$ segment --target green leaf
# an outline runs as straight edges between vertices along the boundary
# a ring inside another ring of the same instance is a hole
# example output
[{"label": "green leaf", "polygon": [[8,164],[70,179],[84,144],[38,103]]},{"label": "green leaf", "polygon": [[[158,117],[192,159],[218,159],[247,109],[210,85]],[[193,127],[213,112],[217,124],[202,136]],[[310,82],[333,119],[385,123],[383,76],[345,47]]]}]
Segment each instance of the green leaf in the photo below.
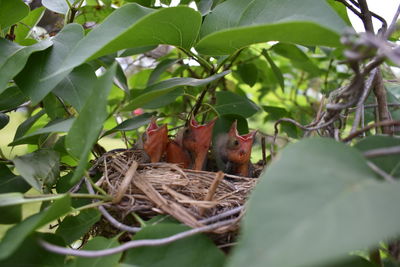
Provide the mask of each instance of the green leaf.
[{"label": "green leaf", "polygon": [[347,27],[352,27],[352,25],[347,13],[347,9],[345,5],[337,1],[333,0],[327,0],[327,2],[331,7],[342,19],[347,25]]},{"label": "green leaf", "polygon": [[73,4],[74,1],[72,0],[42,0],[42,4],[48,9],[54,12],[66,15],[69,9],[69,7],[66,1],[69,1],[70,4]]},{"label": "green leaf", "polygon": [[88,232],[93,225],[95,223],[99,220],[101,216],[100,212],[96,209],[87,209],[89,210],[84,210],[80,212],[78,216],[69,216],[65,217],[63,221],[60,224],[56,231],[56,235],[62,236],[66,244],[70,244],[78,239]]},{"label": "green leaf", "polygon": [[278,66],[277,66],[269,55],[270,54],[266,51],[268,50],[263,50],[262,53],[264,57],[265,57],[269,64],[275,77],[279,83],[280,86],[283,92],[284,92],[284,78],[282,73]]},{"label": "green leaf", "polygon": [[296,0],[269,0],[271,1],[259,0],[246,1],[238,0],[228,0],[216,7],[213,12],[206,17],[201,29],[200,40],[196,46],[196,50],[203,54],[212,55],[221,55],[232,54],[233,52],[251,44],[272,41],[279,41],[295,43],[306,45],[340,46],[339,38],[346,25],[342,20],[331,8],[325,1],[303,0],[300,6]]},{"label": "green leaf", "polygon": [[63,103],[61,101],[63,100],[58,99],[53,93],[49,93],[42,101],[44,110],[45,110],[47,115],[50,119],[55,120],[64,118],[67,114]]},{"label": "green leaf", "polygon": [[[129,266],[142,266],[161,267],[165,266],[184,267],[189,266],[194,267],[213,266],[217,267],[224,265],[225,257],[221,250],[218,249],[209,238],[204,235],[199,234],[162,246],[133,248],[127,251],[124,263]],[[182,232],[191,228],[182,225],[169,223],[170,224],[164,224],[151,225],[144,228],[134,236],[134,240],[163,238]]]},{"label": "green leaf", "polygon": [[236,114],[241,116],[247,118],[251,116],[261,109],[252,101],[246,97],[238,95],[228,91],[220,91],[216,93],[217,102],[215,108],[220,115],[227,114]]},{"label": "green leaf", "polygon": [[28,16],[23,19],[17,26],[14,31],[15,37],[15,42],[19,43],[21,45],[27,45],[32,44],[30,43],[35,40],[32,39],[26,40],[29,36],[31,32],[33,27],[39,22],[42,17],[44,13],[45,9],[44,7],[40,7],[31,11]]},{"label": "green leaf", "polygon": [[17,129],[14,137],[14,141],[20,138],[32,127],[34,123],[38,120],[45,114],[45,110],[41,109],[43,110],[41,110],[33,116],[30,117],[20,124]]},{"label": "green leaf", "polygon": [[87,63],[76,68],[66,77],[53,89],[53,93],[60,97],[62,99],[66,101],[74,107],[77,111],[81,111],[84,104],[90,95],[92,91],[94,85],[96,81],[96,76],[93,70]]},{"label": "green leaf", "polygon": [[237,70],[239,74],[241,79],[247,84],[251,87],[257,82],[258,74],[258,70],[255,64],[249,63],[244,63],[246,64],[241,64],[237,67],[238,69]]},{"label": "green leaf", "polygon": [[23,93],[30,97],[34,105],[35,104],[42,100],[55,86],[67,76],[70,70],[63,72],[48,79],[44,78],[52,74],[53,74],[55,70],[59,68],[66,57],[79,40],[83,38],[83,27],[77,24],[67,24],[52,40],[54,44],[52,48],[42,52],[34,54],[28,61],[25,67],[16,78],[16,82]]},{"label": "green leaf", "polygon": [[7,193],[3,194],[0,194],[0,198],[1,202],[0,203],[0,207],[4,207],[8,206],[19,205],[29,203],[46,201],[55,200],[59,199],[64,197],[64,195],[54,195],[48,194],[50,195],[34,196],[24,196],[23,194],[19,193]]},{"label": "green leaf", "polygon": [[173,65],[177,63],[180,59],[166,59],[160,62],[159,62],[155,69],[152,72],[147,83],[147,86],[149,86],[155,83],[159,78],[163,72],[164,72]]},{"label": "green leaf", "polygon": [[2,164],[0,164],[0,193],[17,192],[25,193],[27,191],[31,188],[25,181],[21,176],[17,176],[12,173],[6,165]]},{"label": "green leaf", "polygon": [[56,181],[59,176],[59,154],[52,150],[39,150],[32,153],[17,157],[13,161],[17,170],[20,174],[30,185],[36,189],[41,192],[46,188],[51,188],[51,186],[55,184]]},{"label": "green leaf", "polygon": [[87,22],[93,22],[97,24],[99,24],[108,16],[114,11],[114,8],[106,6],[101,5],[97,5],[95,6],[84,6],[80,8],[79,7],[79,12],[77,18],[76,16],[75,22],[80,24],[84,24]]},{"label": "green leaf", "polygon": [[76,118],[68,118],[70,119],[52,121],[54,122],[53,123],[49,123],[48,125],[29,134],[25,136],[23,136],[15,140],[11,143],[8,145],[13,146],[23,144],[32,137],[35,136],[42,134],[53,133],[64,132],[68,132],[72,125],[75,119]]},{"label": "green leaf", "polygon": [[122,122],[118,125],[110,130],[104,133],[103,136],[105,136],[117,131],[128,131],[138,129],[138,128],[143,126],[149,124],[152,116],[156,115],[156,111],[151,113],[144,113],[140,115],[133,118],[128,119]]},{"label": "green leaf", "polygon": [[118,52],[118,56],[121,57],[125,57],[139,54],[143,54],[144,53],[152,50],[158,47],[156,46],[158,45],[152,45],[150,46],[146,46],[131,48],[124,50]]},{"label": "green leaf", "polygon": [[229,71],[226,71],[219,73],[204,79],[186,78],[173,78],[159,82],[148,87],[137,97],[132,100],[130,104],[123,109],[126,110],[133,110],[137,108],[142,107],[154,101],[158,98],[164,97],[167,94],[174,90],[178,86],[201,86],[205,85],[222,77],[231,72]]},{"label": "green leaf", "polygon": [[16,23],[28,15],[29,11],[29,7],[21,0],[0,0],[0,29],[3,29],[8,27]]},{"label": "green leaf", "polygon": [[78,117],[74,122],[66,138],[66,148],[69,154],[79,159],[79,163],[71,182],[74,182],[81,178],[88,159],[89,154],[92,147],[98,138],[104,122],[107,117],[107,112],[106,108],[107,104],[107,97],[112,86],[113,76],[115,75],[116,65],[113,65],[104,75],[100,77],[94,87],[90,96],[87,100]]},{"label": "green leaf", "polygon": [[[92,258],[78,257],[75,262],[75,267],[88,267],[92,266],[101,267],[117,266],[122,253],[118,253],[107,256]],[[82,249],[89,250],[98,250],[111,248],[119,245],[118,240],[115,238],[111,239],[107,239],[101,236],[97,236],[90,240]]]},{"label": "green leaf", "polygon": [[291,44],[288,44],[280,43],[271,47],[271,50],[282,56],[287,58],[290,59],[294,67],[298,68],[309,73],[314,76],[318,76],[321,72],[319,68],[311,61],[305,53],[296,46]]},{"label": "green leaf", "polygon": [[0,208],[0,214],[3,216],[0,216],[0,224],[15,224],[21,221],[22,219],[22,206],[18,205],[15,206],[1,207]]},{"label": "green leaf", "polygon": [[8,115],[0,112],[0,129],[4,128],[9,122],[9,120],[10,120]]},{"label": "green leaf", "polygon": [[357,150],[331,139],[309,138],[287,146],[262,176],[250,198],[242,229],[242,237],[228,266],[244,266],[250,262],[255,266],[320,266],[347,256],[350,251],[374,247],[387,238],[396,237],[400,233],[398,205],[400,204],[400,183],[384,183],[376,179],[363,157]]},{"label": "green leaf", "polygon": [[64,261],[66,256],[47,251],[36,241],[40,238],[57,245],[64,246],[63,242],[61,238],[53,234],[47,233],[37,233],[30,235],[25,239],[24,239],[20,247],[11,255],[7,259],[0,261],[0,266],[20,266],[41,267],[45,266],[60,267],[65,266]]},{"label": "green leaf", "polygon": [[6,110],[15,108],[27,101],[29,99],[25,96],[24,96],[19,88],[15,86],[7,88],[1,95],[0,93],[0,110]]},{"label": "green leaf", "polygon": [[194,43],[197,37],[201,21],[201,14],[190,8],[181,6],[155,10],[143,7],[136,4],[126,4],[112,13],[104,22],[96,27],[91,31],[79,42],[60,67],[57,72],[50,76],[53,76],[75,67],[87,61],[124,49],[129,48],[162,44],[167,44],[190,49]]},{"label": "green leaf", "polygon": [[[364,152],[369,150],[381,148],[389,148],[393,146],[400,146],[400,139],[394,137],[386,136],[370,136],[363,139],[357,143],[354,147]],[[400,157],[399,153],[394,155],[389,155],[377,157],[367,159],[372,162],[387,173],[395,177],[400,177]]]},{"label": "green leaf", "polygon": [[15,43],[0,38],[0,93],[2,93],[10,80],[22,70],[26,63],[30,55],[35,52],[44,50],[52,45],[52,41],[48,40],[45,40],[33,45],[29,46],[20,46]]},{"label": "green leaf", "polygon": [[0,261],[12,255],[28,236],[33,233],[37,229],[43,226],[64,215],[70,211],[70,197],[67,195],[62,198],[54,202],[49,208],[29,217],[20,223],[9,229],[1,241],[0,246]]}]

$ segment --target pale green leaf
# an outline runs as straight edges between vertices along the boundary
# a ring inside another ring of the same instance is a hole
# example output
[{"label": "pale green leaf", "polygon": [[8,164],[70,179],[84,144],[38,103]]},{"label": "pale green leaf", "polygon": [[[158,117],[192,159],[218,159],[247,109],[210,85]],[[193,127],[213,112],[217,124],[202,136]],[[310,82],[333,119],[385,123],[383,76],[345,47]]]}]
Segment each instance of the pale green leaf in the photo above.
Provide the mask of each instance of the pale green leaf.
[{"label": "pale green leaf", "polygon": [[285,148],[262,176],[251,196],[248,204],[247,213],[242,226],[242,236],[228,266],[246,266],[250,261],[252,266],[320,266],[346,257],[351,251],[375,247],[383,240],[396,237],[400,234],[398,205],[400,205],[400,183],[387,183],[377,180],[374,173],[369,169],[363,156],[355,149],[330,139],[314,138],[300,141]]},{"label": "pale green leaf", "polygon": [[201,29],[200,40],[196,46],[196,50],[203,54],[214,55],[221,55],[230,54],[242,48],[251,44],[272,41],[279,41],[295,43],[306,45],[340,46],[339,37],[347,25],[342,20],[325,1],[305,0],[301,1],[301,5],[297,0],[254,0],[250,1],[236,0],[229,0],[215,7],[212,13],[206,17]]}]

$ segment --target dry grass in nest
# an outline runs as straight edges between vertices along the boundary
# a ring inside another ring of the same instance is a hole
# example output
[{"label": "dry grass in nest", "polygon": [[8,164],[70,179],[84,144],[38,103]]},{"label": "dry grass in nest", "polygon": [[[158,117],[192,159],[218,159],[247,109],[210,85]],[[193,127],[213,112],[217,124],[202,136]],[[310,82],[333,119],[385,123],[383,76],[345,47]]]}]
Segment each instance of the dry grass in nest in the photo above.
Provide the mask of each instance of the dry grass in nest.
[{"label": "dry grass in nest", "polygon": [[[113,197],[113,204],[110,208],[124,214],[134,212],[143,218],[151,218],[160,214],[168,214],[183,223],[194,228],[204,226],[204,219],[223,213],[236,207],[244,205],[248,196],[258,179],[229,175],[225,175],[221,172],[211,172],[182,169],[175,164],[163,163],[144,163],[142,150],[125,150],[105,153],[95,164],[103,175],[96,184],[102,188]],[[237,230],[241,215],[234,215],[237,219],[232,224],[213,230],[214,233],[223,234]]]}]

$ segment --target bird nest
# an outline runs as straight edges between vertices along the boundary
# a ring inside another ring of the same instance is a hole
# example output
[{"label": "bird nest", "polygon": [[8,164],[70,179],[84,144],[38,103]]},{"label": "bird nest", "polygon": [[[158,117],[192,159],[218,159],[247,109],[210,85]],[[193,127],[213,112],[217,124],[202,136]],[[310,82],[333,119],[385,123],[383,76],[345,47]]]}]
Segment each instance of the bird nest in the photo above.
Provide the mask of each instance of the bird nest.
[{"label": "bird nest", "polygon": [[96,161],[95,167],[103,174],[96,184],[113,197],[112,204],[108,208],[123,216],[135,212],[135,214],[146,220],[161,214],[167,214],[179,221],[193,228],[203,227],[211,221],[230,220],[228,224],[209,231],[218,234],[222,234],[236,231],[243,210],[235,213],[229,211],[240,209],[245,203],[250,192],[254,187],[258,179],[244,177],[225,174],[221,172],[212,172],[181,169],[178,165],[166,163],[144,163],[143,151],[130,149],[110,152],[105,154]]}]

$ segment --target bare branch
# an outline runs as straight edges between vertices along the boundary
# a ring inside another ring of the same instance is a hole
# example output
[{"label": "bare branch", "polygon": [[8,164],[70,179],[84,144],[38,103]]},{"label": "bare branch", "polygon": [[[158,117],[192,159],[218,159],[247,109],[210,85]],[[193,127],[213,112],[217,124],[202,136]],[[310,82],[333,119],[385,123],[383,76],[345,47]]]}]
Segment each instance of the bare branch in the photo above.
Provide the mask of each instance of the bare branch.
[{"label": "bare branch", "polygon": [[[114,218],[112,216],[104,207],[100,206],[98,208],[99,210],[106,219],[115,227],[123,231],[131,232],[135,233],[141,230],[141,228],[137,227],[132,227],[124,224],[118,221]],[[93,188],[88,179],[85,179],[85,182],[89,193],[93,194],[95,193]]]},{"label": "bare branch", "polygon": [[400,126],[400,121],[394,120],[391,120],[387,121],[383,121],[374,123],[367,126],[349,135],[341,141],[346,142],[347,142],[358,136],[363,133],[371,129],[376,127],[387,126]]},{"label": "bare branch", "polygon": [[376,157],[385,156],[389,155],[400,154],[400,146],[392,146],[394,147],[389,147],[374,149],[369,150],[364,152],[364,156],[369,158]]},{"label": "bare branch", "polygon": [[43,240],[42,239],[38,240],[39,244],[47,250],[58,254],[67,255],[77,256],[82,257],[100,257],[114,254],[122,252],[132,248],[138,247],[149,246],[158,246],[168,244],[181,239],[186,238],[193,235],[214,230],[223,226],[229,225],[237,221],[237,219],[226,220],[228,221],[219,222],[205,226],[185,231],[165,238],[157,239],[147,239],[130,241],[121,245],[117,247],[101,250],[94,251],[92,250],[77,250],[54,245]]},{"label": "bare branch", "polygon": [[394,183],[395,181],[394,177],[393,177],[381,169],[376,165],[373,163],[369,161],[367,161],[368,166],[376,173],[381,176],[387,181],[391,183]]}]

